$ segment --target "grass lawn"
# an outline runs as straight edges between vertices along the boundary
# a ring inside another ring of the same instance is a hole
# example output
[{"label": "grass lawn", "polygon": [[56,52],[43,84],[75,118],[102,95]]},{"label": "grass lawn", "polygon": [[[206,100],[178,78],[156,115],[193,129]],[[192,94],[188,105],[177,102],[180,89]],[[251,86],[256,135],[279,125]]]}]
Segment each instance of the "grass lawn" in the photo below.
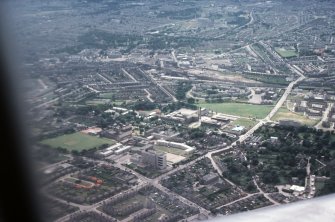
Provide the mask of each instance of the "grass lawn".
[{"label": "grass lawn", "polygon": [[298,122],[304,125],[311,126],[313,126],[318,123],[318,120],[309,119],[308,117],[301,115],[303,114],[294,113],[285,108],[280,108],[273,118],[271,119],[275,121],[284,120],[293,120]]},{"label": "grass lawn", "polygon": [[105,99],[114,99],[112,98],[116,95],[113,93],[109,93],[111,92],[107,93],[103,93],[99,94],[99,97]]},{"label": "grass lawn", "polygon": [[169,147],[163,146],[155,146],[155,150],[158,150],[164,152],[171,153],[176,155],[180,155],[182,156],[186,155],[185,151],[181,149]]},{"label": "grass lawn", "polygon": [[230,124],[234,125],[243,126],[250,129],[251,128],[255,125],[256,125],[258,121],[244,118],[240,118],[238,119],[237,119]]},{"label": "grass lawn", "polygon": [[255,74],[245,74],[246,78],[262,82],[266,83],[275,84],[284,85],[288,85],[289,83],[286,79],[286,77],[284,76],[273,76],[269,75]]},{"label": "grass lawn", "polygon": [[295,51],[296,50],[289,50],[282,48],[280,48],[276,47],[275,50],[281,57],[286,58],[294,57],[298,55]]},{"label": "grass lawn", "polygon": [[114,104],[117,105],[121,105],[125,102],[127,103],[127,101],[113,101],[114,102],[110,102],[114,105]]},{"label": "grass lawn", "polygon": [[258,105],[243,103],[200,103],[196,105],[200,106],[198,107],[203,107],[214,111],[226,114],[244,117],[249,117],[253,118],[262,119],[266,117],[271,110],[272,110],[273,106],[269,105]]},{"label": "grass lawn", "polygon": [[111,102],[110,99],[94,99],[86,101],[86,105],[101,105],[106,104]]},{"label": "grass lawn", "polygon": [[77,132],[77,133],[63,135],[61,136],[41,141],[41,144],[47,145],[51,147],[55,148],[59,147],[64,148],[70,151],[74,150],[81,151],[85,149],[87,150],[96,147],[98,147],[104,144],[111,144],[109,145],[115,144],[115,141],[110,139],[105,138],[101,138]]}]

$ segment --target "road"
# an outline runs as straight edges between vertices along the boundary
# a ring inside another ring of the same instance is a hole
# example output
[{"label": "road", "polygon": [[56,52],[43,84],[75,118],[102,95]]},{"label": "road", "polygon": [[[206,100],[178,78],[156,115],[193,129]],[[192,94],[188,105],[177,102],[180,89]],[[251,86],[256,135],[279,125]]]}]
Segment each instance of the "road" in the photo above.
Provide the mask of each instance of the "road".
[{"label": "road", "polygon": [[113,82],[108,79],[104,76],[98,73],[96,74],[103,80],[110,84],[113,84]]},{"label": "road", "polygon": [[[236,145],[234,142],[233,144],[225,148],[223,148],[219,150],[212,151],[206,154],[205,156],[210,159],[211,162],[214,169],[221,175],[223,174],[222,170],[215,161],[213,157],[212,156],[213,154],[225,151],[232,149],[234,145]],[[242,193],[246,193],[242,189],[235,184],[229,180],[225,178],[223,179],[233,187],[241,192]]]},{"label": "road", "polygon": [[98,93],[99,93],[101,92],[97,90],[88,85],[85,85],[82,87],[87,88],[93,92]]},{"label": "road", "polygon": [[143,70],[139,68],[139,72],[140,71],[151,80],[151,82],[158,86],[165,94],[172,98],[173,101],[175,102],[179,101],[174,97],[176,96],[173,95],[168,91],[160,84],[149,74],[146,74]]},{"label": "road", "polygon": [[[240,136],[238,140],[233,143],[229,146],[225,148],[209,152],[205,156],[209,158],[210,159],[213,166],[217,171],[220,175],[222,175],[222,171],[213,158],[213,154],[216,154],[232,148],[238,143],[236,142],[242,142],[246,140],[249,137],[258,129],[263,125],[269,122],[271,122],[271,119],[276,113],[286,100],[288,96],[291,92],[294,86],[301,81],[305,79],[305,75],[304,77],[303,74],[298,71],[300,77],[296,80],[290,83],[287,87],[284,93],[280,99],[274,107],[266,117],[262,120],[261,120],[253,127],[243,135]],[[273,203],[275,204],[279,204],[279,203],[273,200],[265,193],[260,189],[255,181],[254,181],[257,187],[262,194]],[[234,185],[231,181],[230,183],[232,185]],[[238,189],[242,189],[238,187],[235,185]]]},{"label": "road", "polygon": [[328,105],[326,109],[323,113],[323,116],[319,123],[316,124],[315,128],[318,129],[323,129],[322,122],[326,121],[328,117],[329,113],[330,112],[332,107],[334,104],[332,103],[328,103]]},{"label": "road", "polygon": [[152,96],[150,92],[146,89],[143,90],[147,93],[146,99],[147,98],[150,102],[154,102],[154,100],[150,97]]},{"label": "road", "polygon": [[252,194],[248,194],[248,195],[233,201],[221,206],[220,206],[215,209],[219,209],[223,207],[228,206],[240,201],[251,197],[260,193],[254,193]]},{"label": "road", "polygon": [[[271,111],[263,120],[261,120],[253,127],[243,135],[236,141],[229,146],[224,148],[208,152],[207,154],[203,155],[188,163],[179,166],[168,172],[161,175],[154,179],[150,179],[124,166],[119,162],[113,165],[125,171],[131,172],[139,178],[142,182],[137,186],[142,186],[148,184],[153,186],[165,193],[176,198],[182,202],[188,205],[198,208],[201,214],[208,216],[211,214],[208,210],[194,203],[180,195],[173,192],[160,184],[160,181],[168,176],[193,164],[197,161],[208,156],[214,168],[222,176],[222,171],[213,158],[213,154],[215,154],[232,149],[236,146],[237,142],[243,142],[249,137],[258,129],[267,122],[271,122],[270,118],[271,119],[283,104],[286,100],[288,96],[291,92],[294,86],[301,81],[305,79],[302,73],[295,69],[295,72],[301,76],[298,79],[290,83],[287,87],[284,93],[273,109]],[[71,203],[71,205],[78,206],[82,210],[90,210],[97,211],[97,207],[101,206],[102,202],[107,200],[103,200],[95,204],[87,206],[75,204]],[[257,182],[254,178],[255,185],[261,194],[271,202],[276,205],[281,204],[274,200],[258,186]],[[65,221],[71,217],[74,213],[61,218],[57,220],[58,222]],[[237,189],[244,193],[246,193],[240,188],[232,182],[226,179],[227,182]],[[236,202],[251,196],[255,194],[247,194],[247,196],[235,201]],[[104,161],[97,161],[101,164],[103,164],[112,165]],[[234,203],[235,202],[231,202],[226,205]]]},{"label": "road", "polygon": [[121,70],[123,71],[125,75],[126,75],[132,80],[135,82],[138,82],[136,79],[123,68]]},{"label": "road", "polygon": [[38,83],[41,85],[44,90],[48,89],[48,87],[44,82],[42,79],[38,79]]},{"label": "road", "polygon": [[[76,204],[72,202],[68,202],[55,197],[47,194],[48,197],[66,204],[69,204],[73,206],[79,207],[80,210],[79,211],[95,211],[99,213],[99,214],[102,212],[96,209],[101,206],[106,201],[110,200],[110,199],[118,197],[119,195],[123,195],[126,192],[128,192],[132,190],[136,190],[141,188],[142,187],[148,185],[144,183],[141,183],[136,186],[128,190],[118,194],[112,197],[103,200],[91,205],[86,205]],[[76,212],[69,214],[56,220],[56,222],[64,222],[68,220],[71,216],[72,216],[79,212],[77,211]],[[110,217],[109,215],[108,217]]]},{"label": "road", "polygon": [[267,121],[269,121],[282,106],[286,100],[288,96],[291,92],[294,86],[298,83],[305,79],[305,75],[304,77],[301,73],[302,76],[301,76],[296,80],[290,83],[287,87],[284,93],[281,98],[277,103],[270,113],[268,115],[264,120]]},{"label": "road", "polygon": [[275,205],[279,205],[281,204],[271,198],[268,193],[266,193],[259,187],[255,178],[254,177],[253,181],[255,185],[259,191],[259,193],[264,194],[262,195],[272,203]]},{"label": "road", "polygon": [[175,57],[175,52],[173,49],[171,52],[172,57],[174,61],[177,65],[178,68],[179,66],[179,62],[176,56]]},{"label": "road", "polygon": [[[117,163],[113,166],[115,166],[125,171],[129,171],[131,172],[143,181],[153,186],[163,192],[169,195],[169,196],[173,196],[173,197],[190,206],[197,207],[195,208],[199,209],[200,213],[208,216],[209,214],[210,216],[210,211],[209,211],[198,205],[192,202],[178,194],[175,193],[163,186],[159,183],[162,178],[167,176],[176,171],[173,170],[168,172],[154,179],[150,179],[138,173],[137,172],[126,167],[121,165],[121,163]],[[186,164],[182,166],[184,166],[190,164]],[[183,169],[181,168],[177,169],[179,170]]]}]

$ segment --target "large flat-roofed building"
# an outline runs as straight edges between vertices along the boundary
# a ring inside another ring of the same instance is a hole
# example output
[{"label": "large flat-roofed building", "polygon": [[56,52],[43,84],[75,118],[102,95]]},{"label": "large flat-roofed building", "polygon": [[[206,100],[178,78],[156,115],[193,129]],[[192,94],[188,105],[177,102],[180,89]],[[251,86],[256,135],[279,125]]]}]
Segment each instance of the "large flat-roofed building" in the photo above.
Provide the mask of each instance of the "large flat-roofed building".
[{"label": "large flat-roofed building", "polygon": [[125,126],[125,127],[118,129],[112,129],[103,131],[99,134],[103,137],[110,138],[108,139],[113,139],[118,141],[122,141],[123,140],[131,137],[132,135],[132,127],[130,126]]},{"label": "large flat-roofed building", "polygon": [[160,152],[153,150],[144,150],[146,151],[142,151],[141,155],[143,164],[155,167],[157,169],[165,169],[167,166],[167,161],[166,154],[162,152]]},{"label": "large flat-roofed building", "polygon": [[193,110],[183,108],[166,115],[164,115],[160,118],[167,120],[174,121],[172,122],[186,123],[190,123],[198,120],[198,110]]}]

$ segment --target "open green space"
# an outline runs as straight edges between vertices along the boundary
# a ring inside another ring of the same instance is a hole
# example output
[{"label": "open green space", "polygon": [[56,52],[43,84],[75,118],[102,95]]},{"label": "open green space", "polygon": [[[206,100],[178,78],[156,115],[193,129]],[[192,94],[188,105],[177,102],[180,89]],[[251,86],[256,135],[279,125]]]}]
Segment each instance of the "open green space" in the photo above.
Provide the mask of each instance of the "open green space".
[{"label": "open green space", "polygon": [[251,119],[244,118],[241,118],[234,120],[231,124],[235,126],[243,126],[247,128],[251,128],[258,123],[256,122],[258,121]]},{"label": "open green space", "polygon": [[176,148],[163,146],[155,146],[155,150],[156,150],[168,153],[172,153],[172,154],[184,156],[186,154],[184,150]]},{"label": "open green space", "polygon": [[78,133],[68,134],[49,139],[44,139],[46,140],[41,141],[41,144],[47,145],[54,148],[58,148],[59,147],[64,148],[70,151],[74,150],[78,151],[87,150],[97,147],[98,147],[104,144],[108,144],[110,145],[115,144],[115,141],[110,139],[97,137],[88,135],[83,133],[77,132]]},{"label": "open green space", "polygon": [[278,47],[276,47],[275,50],[281,57],[285,58],[289,58],[294,57],[298,55],[295,51],[296,50],[282,48]]},{"label": "open green space", "polygon": [[68,157],[58,151],[58,150],[47,147],[42,147],[39,149],[35,151],[37,152],[34,152],[34,157],[36,160],[38,162],[44,165],[47,164],[53,164],[58,162],[63,161],[68,159]]},{"label": "open green space", "polygon": [[308,117],[304,116],[301,114],[292,112],[289,110],[285,108],[280,108],[277,113],[276,113],[272,119],[272,120],[276,121],[285,120],[292,120],[300,123],[304,125],[311,126],[315,126],[313,125],[317,124],[318,120],[309,119]]},{"label": "open green space", "polygon": [[100,98],[107,99],[113,99],[115,95],[114,93],[109,92],[107,93],[100,93],[99,96]]},{"label": "open green space", "polygon": [[86,101],[86,105],[101,105],[106,104],[111,102],[111,100],[109,99],[91,99],[93,100],[88,100]]},{"label": "open green space", "polygon": [[272,109],[274,107],[270,105],[258,105],[243,103],[199,103],[198,106],[212,110],[216,112],[232,115],[244,117],[254,118],[261,119],[265,118]]},{"label": "open green space", "polygon": [[288,85],[290,83],[286,80],[286,76],[270,75],[259,74],[251,73],[246,73],[248,74],[244,74],[244,75],[246,78],[261,82],[272,84],[284,85]]}]

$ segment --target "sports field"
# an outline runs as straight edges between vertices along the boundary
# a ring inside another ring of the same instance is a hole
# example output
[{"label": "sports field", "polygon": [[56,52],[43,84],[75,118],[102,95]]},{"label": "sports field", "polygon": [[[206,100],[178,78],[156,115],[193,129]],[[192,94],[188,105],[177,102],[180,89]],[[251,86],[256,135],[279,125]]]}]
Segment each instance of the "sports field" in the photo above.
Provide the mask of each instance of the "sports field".
[{"label": "sports field", "polygon": [[276,47],[275,50],[281,57],[286,58],[294,57],[298,55],[295,51],[295,50],[288,49]]},{"label": "sports field", "polygon": [[256,126],[257,121],[255,120],[253,120],[245,118],[241,118],[234,120],[231,124],[235,126],[243,126],[247,128],[248,129],[252,128],[255,124]]},{"label": "sports field", "polygon": [[272,110],[273,106],[269,105],[258,105],[243,103],[199,103],[198,106],[201,107],[206,108],[213,111],[236,116],[253,118],[262,119],[266,117],[268,113]]},{"label": "sports field", "polygon": [[292,112],[289,110],[285,108],[280,108],[273,118],[271,119],[275,121],[284,120],[293,120],[307,126],[313,126],[318,123],[318,120],[309,119],[309,118],[300,114]]},{"label": "sports field", "polygon": [[59,147],[64,148],[70,151],[74,150],[81,151],[85,149],[87,150],[91,149],[95,147],[98,147],[104,144],[108,144],[110,145],[115,144],[115,141],[110,139],[105,138],[101,138],[89,135],[83,133],[77,132],[78,133],[68,134],[64,135],[49,139],[48,139],[41,141],[41,144],[47,145],[54,148],[58,148]]}]

